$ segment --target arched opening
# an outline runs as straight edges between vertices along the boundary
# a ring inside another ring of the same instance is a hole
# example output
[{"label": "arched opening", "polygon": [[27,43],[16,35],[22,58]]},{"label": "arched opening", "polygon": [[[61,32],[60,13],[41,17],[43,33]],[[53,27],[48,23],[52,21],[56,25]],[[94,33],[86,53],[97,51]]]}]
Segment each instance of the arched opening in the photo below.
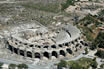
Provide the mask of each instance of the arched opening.
[{"label": "arched opening", "polygon": [[70,44],[66,43],[65,42],[65,46],[68,46]]},{"label": "arched opening", "polygon": [[88,43],[85,43],[85,46],[88,46]]},{"label": "arched opening", "polygon": [[41,46],[38,46],[38,48],[41,48]]},{"label": "arched opening", "polygon": [[47,52],[44,52],[43,54],[45,58],[46,56],[49,60],[49,53]]},{"label": "arched opening", "polygon": [[59,54],[65,56],[66,55],[64,51],[62,50],[61,49],[59,53],[61,53]]},{"label": "arched opening", "polygon": [[70,54],[72,54],[72,50],[69,48],[67,48],[66,51]]},{"label": "arched opening", "polygon": [[38,53],[35,53],[35,58],[39,58],[40,59],[41,58],[40,53],[36,52]]},{"label": "arched opening", "polygon": [[54,45],[52,45],[51,48],[56,48],[56,46]]},{"label": "arched opening", "polygon": [[78,47],[79,46],[78,42],[75,47]]},{"label": "arched opening", "polygon": [[8,45],[8,49],[11,51],[13,51],[13,50],[11,45]]},{"label": "arched opening", "polygon": [[33,45],[30,45],[30,47],[33,47]]},{"label": "arched opening", "polygon": [[73,44],[74,44],[74,41],[70,42]]},{"label": "arched opening", "polygon": [[50,46],[45,46],[42,48],[48,48]]},{"label": "arched opening", "polygon": [[83,45],[84,45],[84,42],[82,41],[79,42]]},{"label": "arched opening", "polygon": [[77,38],[76,40],[75,38],[75,42],[78,42]]},{"label": "arched opening", "polygon": [[60,43],[59,46],[59,47],[63,47]]},{"label": "arched opening", "polygon": [[20,50],[20,55],[24,56],[24,51],[22,50]]},{"label": "arched opening", "polygon": [[14,48],[14,53],[18,54],[18,49],[16,48]]},{"label": "arched opening", "polygon": [[32,57],[32,53],[28,51],[27,52],[27,57],[33,58]]},{"label": "arched opening", "polygon": [[54,57],[58,58],[58,55],[56,51],[53,51],[52,54],[52,56],[56,56]]}]

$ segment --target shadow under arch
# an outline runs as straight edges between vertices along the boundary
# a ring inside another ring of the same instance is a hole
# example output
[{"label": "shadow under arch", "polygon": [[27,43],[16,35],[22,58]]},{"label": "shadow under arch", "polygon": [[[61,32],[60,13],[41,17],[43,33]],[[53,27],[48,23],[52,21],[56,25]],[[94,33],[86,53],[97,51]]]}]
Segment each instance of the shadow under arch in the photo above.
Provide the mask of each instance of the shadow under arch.
[{"label": "shadow under arch", "polygon": [[32,57],[32,53],[29,51],[27,51],[27,57],[33,58]]},{"label": "shadow under arch", "polygon": [[52,56],[56,56],[54,57],[58,58],[58,55],[56,51],[52,51]]},{"label": "shadow under arch", "polygon": [[40,59],[41,58],[40,53],[36,52],[34,55],[35,55],[35,58],[39,58]]},{"label": "shadow under arch", "polygon": [[70,54],[72,54],[73,53],[71,49],[69,48],[67,48],[66,51]]},{"label": "shadow under arch", "polygon": [[63,50],[61,50],[59,51],[60,55],[66,56],[65,51]]},{"label": "shadow under arch", "polygon": [[43,55],[43,56],[48,58],[49,60],[49,53],[48,52],[44,52]]}]

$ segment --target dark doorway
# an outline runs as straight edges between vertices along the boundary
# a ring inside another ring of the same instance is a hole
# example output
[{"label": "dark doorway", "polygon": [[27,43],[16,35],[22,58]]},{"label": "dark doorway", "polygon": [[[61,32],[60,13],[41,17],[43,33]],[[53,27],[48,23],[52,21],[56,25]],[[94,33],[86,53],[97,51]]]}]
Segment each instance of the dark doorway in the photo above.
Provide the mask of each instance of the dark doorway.
[{"label": "dark doorway", "polygon": [[18,49],[16,48],[14,48],[14,53],[18,54]]},{"label": "dark doorway", "polygon": [[64,51],[62,50],[61,49],[59,53],[61,53],[59,54],[65,56],[66,55]]},{"label": "dark doorway", "polygon": [[56,56],[54,57],[58,58],[58,55],[56,51],[53,51],[52,54],[52,56]]},{"label": "dark doorway", "polygon": [[24,51],[22,50],[20,50],[20,55],[24,56]]},{"label": "dark doorway", "polygon": [[27,52],[27,57],[33,58],[32,57],[32,53],[28,51]]},{"label": "dark doorway", "polygon": [[45,58],[46,56],[49,60],[49,53],[47,52],[44,52],[43,54]]},{"label": "dark doorway", "polygon": [[40,58],[40,53],[35,53],[35,58],[39,58],[40,60],[41,56]]},{"label": "dark doorway", "polygon": [[67,48],[66,51],[70,54],[72,54],[72,50],[69,48]]}]

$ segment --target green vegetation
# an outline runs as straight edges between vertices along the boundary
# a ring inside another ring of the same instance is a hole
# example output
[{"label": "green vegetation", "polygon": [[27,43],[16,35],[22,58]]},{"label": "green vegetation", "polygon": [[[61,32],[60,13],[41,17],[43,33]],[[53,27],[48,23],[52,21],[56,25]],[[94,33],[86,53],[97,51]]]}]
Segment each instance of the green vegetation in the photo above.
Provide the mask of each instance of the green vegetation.
[{"label": "green vegetation", "polygon": [[58,65],[62,67],[66,67],[66,66],[72,69],[89,69],[89,67],[92,67],[94,69],[96,68],[98,64],[97,63],[95,57],[94,59],[88,58],[83,58],[85,57],[81,58],[78,60],[74,61],[70,61],[66,62],[67,61],[61,61]]},{"label": "green vegetation", "polygon": [[85,48],[85,54],[88,54],[88,48]]},{"label": "green vegetation", "polygon": [[98,14],[98,18],[102,21],[104,21],[104,10],[101,10]]},{"label": "green vegetation", "polygon": [[15,64],[10,64],[9,67],[9,69],[14,69],[18,66]]},{"label": "green vegetation", "polygon": [[101,58],[104,58],[104,51],[98,50],[96,54],[95,55]]},{"label": "green vegetation", "polygon": [[104,64],[102,64],[100,65],[101,69],[104,69]]},{"label": "green vegetation", "polygon": [[[77,25],[81,30],[82,28],[83,33],[86,37],[86,40],[92,42],[96,37],[98,33],[97,34],[98,30],[96,28],[100,26],[101,25],[103,24],[96,18],[96,17],[89,14],[87,16],[80,20],[77,24]],[[95,32],[96,32],[96,33],[95,34]]]},{"label": "green vegetation", "polygon": [[0,62],[0,69],[1,67],[3,64],[4,63]]},{"label": "green vegetation", "polygon": [[76,0],[67,0],[66,3],[63,3],[62,6],[61,10],[63,10],[67,8],[69,7],[67,6],[74,5],[75,1]]},{"label": "green vegetation", "polygon": [[92,43],[91,48],[93,50],[97,48],[97,47],[100,48],[104,48],[104,32],[99,32],[98,36],[96,38]]},{"label": "green vegetation", "polygon": [[19,64],[18,67],[18,69],[28,69],[28,66],[25,64]]},{"label": "green vegetation", "polygon": [[50,12],[57,13],[60,11],[59,6],[59,4],[57,3],[52,4],[54,3],[45,4],[41,3],[27,2],[29,3],[23,3],[22,6],[26,8],[32,9],[36,9],[42,11]]},{"label": "green vegetation", "polygon": [[58,65],[58,67],[66,67],[67,66],[67,62],[63,60],[62,59]]}]

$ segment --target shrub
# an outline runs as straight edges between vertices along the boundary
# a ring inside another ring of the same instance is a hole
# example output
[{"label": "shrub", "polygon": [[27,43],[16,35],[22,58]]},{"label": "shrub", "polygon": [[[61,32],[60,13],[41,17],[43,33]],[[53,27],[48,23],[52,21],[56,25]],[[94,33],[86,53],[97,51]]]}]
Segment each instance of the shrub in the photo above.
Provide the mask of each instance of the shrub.
[{"label": "shrub", "polygon": [[19,64],[18,67],[20,69],[24,69],[22,68],[27,69],[28,69],[28,66],[25,64]]},{"label": "shrub", "polygon": [[9,67],[9,69],[15,69],[17,65],[15,64],[10,64]]}]

